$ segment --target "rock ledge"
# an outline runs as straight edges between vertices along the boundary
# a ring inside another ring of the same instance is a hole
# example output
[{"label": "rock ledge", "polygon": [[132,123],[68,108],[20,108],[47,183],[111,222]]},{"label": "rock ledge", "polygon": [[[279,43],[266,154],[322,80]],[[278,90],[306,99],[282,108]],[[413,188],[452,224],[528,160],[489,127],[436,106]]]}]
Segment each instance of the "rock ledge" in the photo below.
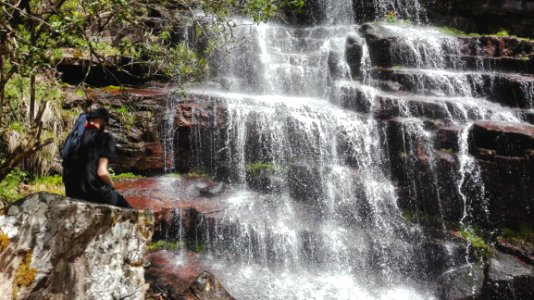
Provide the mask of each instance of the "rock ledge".
[{"label": "rock ledge", "polygon": [[143,264],[148,242],[151,240],[154,218],[151,212],[123,209],[106,205],[99,205],[44,193],[38,193],[30,196],[10,206],[6,215],[0,216],[0,231],[9,237],[8,245],[0,249],[0,300],[7,299],[143,299],[148,286],[145,282]]}]

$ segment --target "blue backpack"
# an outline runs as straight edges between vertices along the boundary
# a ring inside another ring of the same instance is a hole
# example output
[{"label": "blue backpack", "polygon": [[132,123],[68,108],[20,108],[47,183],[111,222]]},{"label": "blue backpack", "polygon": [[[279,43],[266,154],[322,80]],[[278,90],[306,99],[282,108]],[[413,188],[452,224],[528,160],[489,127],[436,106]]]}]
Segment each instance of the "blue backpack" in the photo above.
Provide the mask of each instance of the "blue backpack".
[{"label": "blue backpack", "polygon": [[76,159],[78,150],[80,146],[82,137],[85,131],[85,127],[87,119],[87,113],[82,113],[77,119],[73,128],[69,134],[64,144],[63,151],[62,149],[61,156],[64,163],[72,161]]}]

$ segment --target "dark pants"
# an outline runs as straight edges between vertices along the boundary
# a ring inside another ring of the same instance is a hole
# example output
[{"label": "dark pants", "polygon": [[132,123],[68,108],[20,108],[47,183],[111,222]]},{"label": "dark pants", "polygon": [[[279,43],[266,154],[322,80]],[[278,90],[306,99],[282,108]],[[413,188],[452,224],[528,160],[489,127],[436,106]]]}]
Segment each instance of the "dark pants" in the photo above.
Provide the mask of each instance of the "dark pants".
[{"label": "dark pants", "polygon": [[66,194],[68,197],[78,199],[84,200],[90,202],[101,204],[108,204],[124,208],[132,208],[125,198],[116,191],[111,189],[112,188],[105,189],[106,191],[97,195],[88,195],[85,193],[79,191],[76,187],[76,185],[71,185],[67,178],[64,178]]},{"label": "dark pants", "polygon": [[111,196],[109,200],[109,204],[120,207],[127,208],[132,208],[132,206],[128,203],[124,197],[114,190],[111,191]]}]

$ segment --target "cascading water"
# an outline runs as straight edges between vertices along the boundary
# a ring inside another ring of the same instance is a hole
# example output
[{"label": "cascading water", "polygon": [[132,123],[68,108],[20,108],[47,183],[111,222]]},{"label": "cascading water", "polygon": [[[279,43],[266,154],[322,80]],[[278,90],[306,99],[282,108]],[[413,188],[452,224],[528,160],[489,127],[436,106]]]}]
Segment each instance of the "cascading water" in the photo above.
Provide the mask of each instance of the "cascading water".
[{"label": "cascading water", "polygon": [[[241,42],[233,52],[218,55],[212,63],[217,71],[221,89],[213,89],[207,85],[190,90],[188,94],[215,99],[225,110],[225,126],[213,128],[215,140],[209,143],[221,146],[210,152],[211,165],[231,167],[225,178],[232,183],[219,220],[212,224],[203,224],[203,240],[208,250],[203,254],[205,262],[237,299],[430,299],[435,296],[420,267],[423,235],[420,227],[406,221],[398,205],[398,191],[392,179],[388,140],[388,124],[379,117],[390,113],[402,127],[405,168],[424,157],[428,162],[434,190],[439,190],[440,178],[436,172],[434,136],[426,129],[438,118],[446,125],[459,127],[460,141],[465,142],[470,122],[478,120],[521,122],[515,111],[484,99],[482,74],[461,73],[460,47],[457,40],[428,27],[385,24],[379,25],[398,41],[389,53],[394,65],[395,76],[403,76],[409,89],[391,88],[372,65],[373,59],[352,13],[362,1],[320,1],[326,17],[316,27],[296,27],[273,24],[239,26],[234,32]],[[417,1],[381,1],[373,1],[379,18],[389,11],[421,21],[425,17]],[[468,178],[473,179],[474,161],[469,156],[466,143],[462,143],[457,192],[465,202],[464,214],[468,214],[469,196],[464,191]],[[347,60],[347,40],[362,44],[358,76]],[[439,193],[434,193],[441,214],[445,214]],[[425,107],[432,107],[436,115],[429,115]],[[415,180],[411,192],[421,189]],[[215,173],[224,168],[213,167]]]}]

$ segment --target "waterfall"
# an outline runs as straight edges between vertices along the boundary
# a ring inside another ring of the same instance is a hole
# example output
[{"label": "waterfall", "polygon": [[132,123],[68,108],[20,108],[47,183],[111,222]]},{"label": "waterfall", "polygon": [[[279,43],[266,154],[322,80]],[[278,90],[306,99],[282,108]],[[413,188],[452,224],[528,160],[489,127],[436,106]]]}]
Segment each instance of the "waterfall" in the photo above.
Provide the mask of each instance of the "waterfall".
[{"label": "waterfall", "polygon": [[164,116],[164,119],[161,125],[161,129],[162,135],[161,139],[162,141],[163,150],[164,172],[167,173],[174,171],[175,167],[175,146],[174,142],[175,138],[175,128],[176,100],[174,97],[169,97],[166,100]]},{"label": "waterfall", "polygon": [[358,10],[362,11],[365,15],[364,20],[370,19],[381,20],[388,16],[393,16],[396,18],[413,21],[417,23],[424,23],[427,19],[425,10],[419,2],[419,0],[374,0],[370,1],[364,0],[354,0],[353,2],[358,15]]},{"label": "waterfall", "polygon": [[[424,213],[422,199],[431,203],[443,219],[456,217],[455,208],[445,207],[444,201],[459,198],[463,204],[460,224],[467,220],[474,193],[483,198],[484,191],[475,160],[470,154],[467,139],[473,121],[486,120],[519,123],[521,119],[516,110],[506,107],[491,97],[486,88],[493,85],[497,75],[483,70],[467,71],[461,57],[461,48],[458,39],[426,26],[403,24],[375,23],[375,28],[396,42],[384,55],[390,58],[389,65],[378,69],[374,46],[365,38],[364,27],[354,23],[355,13],[364,1],[325,1],[320,1],[325,17],[319,26],[301,27],[271,23],[252,25],[246,20],[236,20],[234,51],[216,54],[212,62],[220,88],[205,84],[189,90],[187,94],[217,102],[225,111],[224,127],[211,127],[209,165],[231,166],[226,174],[214,174],[229,181],[232,187],[224,200],[224,208],[217,222],[203,225],[203,241],[209,250],[203,255],[206,263],[237,299],[432,299],[435,295],[431,289],[432,281],[422,269],[425,235],[419,225],[407,221],[403,216],[406,205],[401,198],[407,198],[416,212]],[[418,22],[425,21],[425,14],[418,1],[374,0],[375,18],[380,19],[389,11]],[[446,155],[453,150],[439,146],[434,132],[441,129],[458,131],[458,162]],[[451,164],[455,182],[450,196],[441,191],[444,176],[438,172],[440,160]],[[349,46],[362,47],[358,62],[351,61]],[[407,187],[396,181],[398,172],[411,173]],[[203,146],[197,146],[198,159],[202,159]],[[401,87],[390,84],[392,80],[402,82]],[[448,259],[447,268],[454,264],[453,259]],[[401,153],[392,153],[393,149],[403,149]]]}]

